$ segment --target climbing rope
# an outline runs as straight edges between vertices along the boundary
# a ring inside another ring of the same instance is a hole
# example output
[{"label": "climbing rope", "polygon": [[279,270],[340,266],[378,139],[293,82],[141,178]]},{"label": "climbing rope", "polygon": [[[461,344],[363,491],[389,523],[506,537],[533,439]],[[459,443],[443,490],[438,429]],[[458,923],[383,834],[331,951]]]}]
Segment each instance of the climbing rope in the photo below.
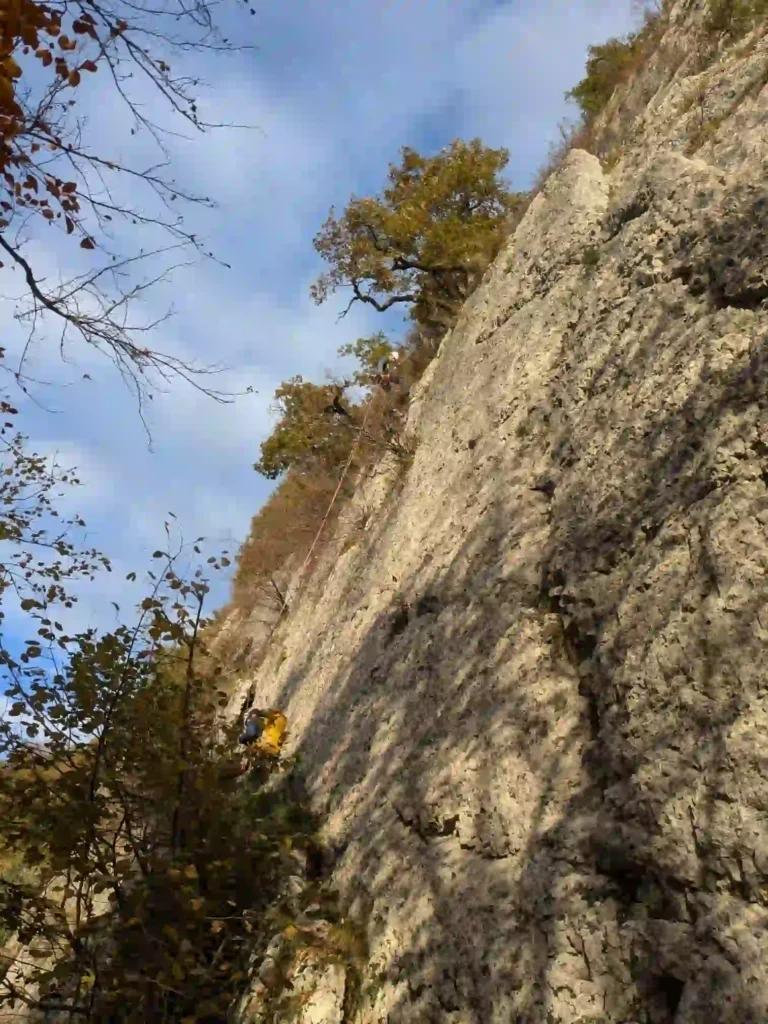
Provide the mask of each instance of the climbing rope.
[{"label": "climbing rope", "polygon": [[289,605],[289,599],[293,600],[300,590],[303,575],[310,561],[323,530],[330,516],[364,433],[369,415],[378,397],[378,394],[369,404],[349,455],[344,466],[330,503],[302,565],[298,571],[295,588],[291,591],[287,589],[278,618],[279,622]]}]

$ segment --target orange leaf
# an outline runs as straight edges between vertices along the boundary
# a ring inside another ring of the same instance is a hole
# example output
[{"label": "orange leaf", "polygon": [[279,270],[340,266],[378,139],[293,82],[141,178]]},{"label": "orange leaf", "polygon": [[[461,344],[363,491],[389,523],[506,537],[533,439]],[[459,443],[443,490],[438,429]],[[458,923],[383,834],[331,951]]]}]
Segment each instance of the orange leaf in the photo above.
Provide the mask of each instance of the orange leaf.
[{"label": "orange leaf", "polygon": [[5,76],[9,78],[17,78],[21,76],[21,69],[17,62],[11,57],[7,57],[0,65]]},{"label": "orange leaf", "polygon": [[67,182],[62,185],[61,191],[66,194],[70,194],[76,191],[77,187],[76,182]]},{"label": "orange leaf", "polygon": [[81,76],[79,71],[75,69],[76,70],[71,71],[68,77],[68,81],[70,86],[75,87],[79,85],[81,80]]},{"label": "orange leaf", "polygon": [[80,246],[82,248],[91,250],[95,248],[94,242],[90,238],[86,238],[81,241]]},{"label": "orange leaf", "polygon": [[92,73],[94,73],[98,70],[97,65],[93,60],[86,60],[81,66],[81,70],[86,70]]},{"label": "orange leaf", "polygon": [[41,60],[44,67],[48,67],[52,62],[53,56],[50,50],[46,49],[42,49],[37,51],[37,55]]}]

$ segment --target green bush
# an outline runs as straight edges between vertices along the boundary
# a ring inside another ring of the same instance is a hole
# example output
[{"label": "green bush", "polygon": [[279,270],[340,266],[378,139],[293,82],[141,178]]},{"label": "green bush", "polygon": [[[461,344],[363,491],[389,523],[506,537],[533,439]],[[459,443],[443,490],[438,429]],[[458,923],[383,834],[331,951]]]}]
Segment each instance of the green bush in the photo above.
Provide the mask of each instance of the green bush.
[{"label": "green bush", "polygon": [[626,82],[642,61],[643,42],[638,35],[631,35],[623,39],[619,38],[609,39],[606,43],[590,47],[586,68],[586,75],[566,96],[578,104],[585,119],[590,120],[598,116],[607,105],[617,87]]},{"label": "green bush", "polygon": [[638,30],[623,37],[614,37],[601,44],[589,47],[585,77],[565,96],[578,104],[586,125],[590,125],[605,108],[618,87],[622,86],[644,65],[659,43],[665,25],[669,2],[663,0],[652,10],[646,10],[643,24]]},{"label": "green bush", "polygon": [[589,269],[594,269],[599,264],[600,256],[599,251],[595,246],[591,245],[585,248],[582,258],[582,262],[585,267]]},{"label": "green bush", "polygon": [[707,22],[707,30],[713,34],[724,36],[731,41],[737,39],[751,31],[768,12],[768,0],[711,0]]}]

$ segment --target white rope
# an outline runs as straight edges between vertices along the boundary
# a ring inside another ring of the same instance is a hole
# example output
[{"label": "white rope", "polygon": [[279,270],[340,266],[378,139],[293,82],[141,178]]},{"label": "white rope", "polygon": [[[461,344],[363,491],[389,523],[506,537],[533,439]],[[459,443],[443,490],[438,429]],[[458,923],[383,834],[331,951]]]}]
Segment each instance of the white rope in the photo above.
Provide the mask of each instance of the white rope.
[{"label": "white rope", "polygon": [[369,404],[364,417],[353,446],[347,459],[330,503],[302,565],[298,571],[296,578],[296,583],[292,591],[287,590],[283,602],[278,620],[282,617],[289,605],[289,597],[291,601],[300,590],[302,577],[310,560],[325,526],[332,511],[359,445],[364,432],[368,417],[376,400],[375,398]]}]

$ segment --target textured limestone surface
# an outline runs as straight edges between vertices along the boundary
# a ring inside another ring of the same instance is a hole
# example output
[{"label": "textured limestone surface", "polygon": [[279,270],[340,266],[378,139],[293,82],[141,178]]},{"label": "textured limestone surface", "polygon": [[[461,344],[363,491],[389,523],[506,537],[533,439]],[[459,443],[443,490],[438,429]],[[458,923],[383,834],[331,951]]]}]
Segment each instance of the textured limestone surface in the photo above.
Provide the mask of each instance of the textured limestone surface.
[{"label": "textured limestone surface", "polygon": [[[289,752],[298,753],[335,859],[333,882],[368,926],[372,963],[356,1022],[484,1024],[700,1024],[768,1021],[768,589],[768,45],[754,37],[694,75],[682,68],[649,99],[617,165],[607,174],[596,157],[574,150],[532,205],[417,388],[408,427],[419,440],[415,458],[393,491],[374,480],[358,500],[376,509],[371,526],[342,552],[342,537],[278,631],[253,683],[260,703],[283,707],[290,719]],[[700,146],[693,144],[702,93],[716,123]],[[672,38],[682,38],[701,5],[677,6]]]}]

